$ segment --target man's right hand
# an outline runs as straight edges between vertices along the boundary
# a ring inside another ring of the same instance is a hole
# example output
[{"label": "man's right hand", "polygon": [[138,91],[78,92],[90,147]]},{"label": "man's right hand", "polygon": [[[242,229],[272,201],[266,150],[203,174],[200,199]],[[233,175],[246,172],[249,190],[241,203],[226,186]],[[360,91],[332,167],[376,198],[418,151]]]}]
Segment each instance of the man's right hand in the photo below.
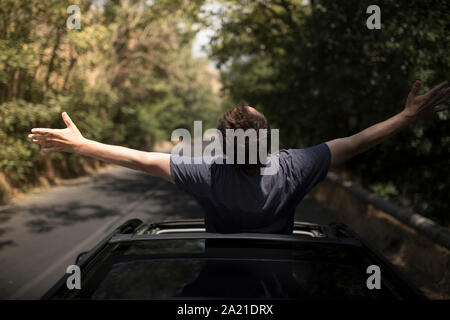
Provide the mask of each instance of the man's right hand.
[{"label": "man's right hand", "polygon": [[86,142],[86,140],[82,135],[67,113],[62,113],[62,117],[67,127],[64,129],[35,128],[30,131],[33,133],[28,135],[28,138],[32,139],[32,141],[41,145],[41,151],[46,153],[53,152],[77,152],[82,144]]}]

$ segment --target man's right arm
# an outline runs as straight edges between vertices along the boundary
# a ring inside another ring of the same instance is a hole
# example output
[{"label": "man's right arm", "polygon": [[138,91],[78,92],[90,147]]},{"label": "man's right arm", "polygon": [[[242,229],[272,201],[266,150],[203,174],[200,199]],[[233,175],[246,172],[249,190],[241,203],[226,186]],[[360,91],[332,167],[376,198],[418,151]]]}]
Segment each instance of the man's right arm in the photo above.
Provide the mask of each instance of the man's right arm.
[{"label": "man's right arm", "polygon": [[62,129],[34,128],[29,136],[32,141],[41,145],[42,151],[46,153],[55,152],[71,152],[80,154],[114,164],[155,175],[174,183],[170,171],[170,154],[155,152],[146,152],[114,145],[109,145],[87,139],[83,137],[78,129],[67,114],[63,113],[62,117],[68,128]]}]

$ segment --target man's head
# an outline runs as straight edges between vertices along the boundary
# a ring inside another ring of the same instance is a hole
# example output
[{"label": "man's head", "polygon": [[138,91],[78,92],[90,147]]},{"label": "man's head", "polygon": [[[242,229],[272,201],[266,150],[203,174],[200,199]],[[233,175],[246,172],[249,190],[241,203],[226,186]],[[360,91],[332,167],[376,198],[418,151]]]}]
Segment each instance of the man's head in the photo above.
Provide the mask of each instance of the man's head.
[{"label": "man's head", "polygon": [[[263,164],[259,156],[259,152],[260,142],[263,137],[260,134],[260,129],[267,129],[267,155],[270,151],[270,126],[268,121],[262,113],[251,107],[245,102],[241,102],[232,109],[225,112],[219,120],[218,125],[218,130],[222,133],[223,139],[223,149],[226,154],[226,129],[241,129],[245,131],[249,129],[255,129],[257,136],[257,140],[253,141],[247,137],[245,139],[245,163],[239,164],[245,169],[253,169],[258,168]],[[250,164],[249,150],[251,150],[252,144],[256,144],[257,156],[257,164]],[[234,149],[235,163],[237,163],[237,142],[235,138],[234,143],[235,147]]]}]

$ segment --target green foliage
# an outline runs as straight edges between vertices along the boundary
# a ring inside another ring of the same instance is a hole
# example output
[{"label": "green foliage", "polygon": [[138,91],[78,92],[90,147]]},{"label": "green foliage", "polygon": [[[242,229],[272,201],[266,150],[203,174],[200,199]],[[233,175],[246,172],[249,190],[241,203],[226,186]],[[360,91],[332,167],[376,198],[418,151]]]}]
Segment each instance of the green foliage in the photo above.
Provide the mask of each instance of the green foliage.
[{"label": "green foliage", "polygon": [[[449,77],[450,68],[449,45],[450,41],[448,12],[450,8],[448,1],[383,1],[380,5],[382,30],[370,30],[366,28],[366,9],[372,2],[360,0],[339,1],[329,0],[310,1],[314,5],[302,5],[302,1],[274,1],[245,2],[236,1],[222,13],[222,27],[214,39],[211,54],[221,68],[224,87],[234,101],[244,99],[254,106],[261,108],[271,121],[274,128],[279,128],[283,146],[305,147],[335,138],[353,134],[402,110],[407,95],[414,80],[421,79],[426,90]],[[423,120],[404,130],[385,143],[349,162],[346,168],[362,178],[367,187],[374,185],[379,193],[392,198],[406,197],[416,211],[445,223],[449,221],[450,204],[446,190],[450,189],[450,141],[448,137],[450,131],[449,110],[437,116]]]},{"label": "green foliage", "polygon": [[[0,5],[0,90],[0,170],[14,187],[25,189],[27,185],[37,180],[45,160],[38,147],[26,138],[32,127],[64,127],[60,113],[66,110],[86,137],[106,142],[147,150],[157,139],[169,139],[171,131],[178,127],[191,127],[195,119],[209,120],[217,116],[218,102],[211,89],[210,79],[204,77],[206,62],[191,56],[191,45],[199,25],[198,11],[203,1],[176,0],[148,1],[83,1],[37,0],[29,1],[1,0]],[[52,154],[49,159],[58,165],[63,160],[75,175],[82,166],[83,158],[67,154]],[[66,27],[67,7],[73,3],[81,8],[81,30],[71,30]]]}]

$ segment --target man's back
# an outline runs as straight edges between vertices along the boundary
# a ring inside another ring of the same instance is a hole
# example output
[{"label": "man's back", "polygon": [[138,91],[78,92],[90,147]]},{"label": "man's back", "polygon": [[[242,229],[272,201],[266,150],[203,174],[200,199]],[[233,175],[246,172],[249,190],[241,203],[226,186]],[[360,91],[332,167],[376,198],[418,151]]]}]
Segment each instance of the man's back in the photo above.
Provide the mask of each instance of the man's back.
[{"label": "man's back", "polygon": [[248,175],[239,165],[230,164],[206,163],[196,164],[190,159],[172,155],[170,161],[171,174],[175,182],[180,188],[193,196],[199,203],[205,211],[205,224],[208,232],[232,233],[237,232],[292,233],[294,214],[295,208],[309,190],[326,176],[330,165],[331,154],[327,145],[323,143],[316,146],[304,149],[295,149],[281,150],[277,153],[268,157],[268,161],[273,161],[278,157],[279,167],[276,173],[272,175]]}]

